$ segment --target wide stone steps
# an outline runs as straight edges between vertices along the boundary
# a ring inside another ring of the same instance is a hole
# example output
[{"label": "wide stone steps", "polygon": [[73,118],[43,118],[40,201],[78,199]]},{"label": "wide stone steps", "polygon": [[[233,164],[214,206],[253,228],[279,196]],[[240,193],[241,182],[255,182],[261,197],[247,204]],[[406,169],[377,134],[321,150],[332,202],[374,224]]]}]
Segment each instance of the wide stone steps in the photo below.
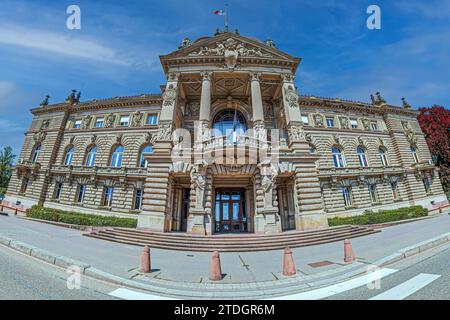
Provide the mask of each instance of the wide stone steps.
[{"label": "wide stone steps", "polygon": [[223,252],[245,252],[256,251],[279,250],[287,247],[291,248],[309,246],[333,242],[351,238],[359,237],[375,233],[381,231],[358,226],[343,226],[313,231],[292,231],[274,235],[235,235],[199,236],[176,233],[158,233],[132,229],[118,228],[109,228],[85,234],[85,236],[120,243],[139,246],[147,246],[154,248],[183,251],[190,251],[211,252],[217,250]]}]

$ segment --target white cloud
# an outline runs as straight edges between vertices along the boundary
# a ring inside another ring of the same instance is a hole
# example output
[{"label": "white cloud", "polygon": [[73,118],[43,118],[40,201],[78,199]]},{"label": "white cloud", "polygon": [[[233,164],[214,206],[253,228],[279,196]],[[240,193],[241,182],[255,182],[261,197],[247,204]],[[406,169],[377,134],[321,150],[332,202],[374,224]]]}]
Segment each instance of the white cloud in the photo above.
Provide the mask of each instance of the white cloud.
[{"label": "white cloud", "polygon": [[13,82],[7,81],[0,81],[0,98],[3,98],[10,94],[15,88],[15,86]]},{"label": "white cloud", "polygon": [[80,58],[117,64],[124,65],[131,65],[133,61],[121,56],[112,48],[104,46],[93,40],[77,39],[70,37],[67,35],[31,28],[27,28],[14,25],[0,25],[0,44],[19,46],[50,52],[58,54],[72,56]]}]

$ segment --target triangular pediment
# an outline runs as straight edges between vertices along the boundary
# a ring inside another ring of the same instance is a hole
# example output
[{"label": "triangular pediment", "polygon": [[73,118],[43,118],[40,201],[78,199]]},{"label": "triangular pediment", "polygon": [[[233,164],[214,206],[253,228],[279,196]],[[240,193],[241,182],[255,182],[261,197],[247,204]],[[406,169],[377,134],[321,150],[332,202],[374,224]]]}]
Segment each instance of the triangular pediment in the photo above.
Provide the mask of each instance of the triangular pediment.
[{"label": "triangular pediment", "polygon": [[298,64],[301,60],[281,51],[274,47],[253,38],[244,37],[234,33],[225,32],[213,37],[207,37],[201,38],[192,43],[186,40],[178,50],[167,55],[161,56],[161,60],[200,58],[206,58],[223,57],[230,54],[233,55],[237,55],[240,59],[244,58],[257,58],[262,59],[283,61]]}]

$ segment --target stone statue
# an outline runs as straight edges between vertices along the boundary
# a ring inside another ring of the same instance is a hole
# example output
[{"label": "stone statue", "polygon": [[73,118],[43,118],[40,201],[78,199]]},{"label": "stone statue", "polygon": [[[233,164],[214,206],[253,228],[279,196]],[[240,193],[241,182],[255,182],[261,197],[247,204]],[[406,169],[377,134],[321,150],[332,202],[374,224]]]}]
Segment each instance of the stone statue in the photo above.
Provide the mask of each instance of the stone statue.
[{"label": "stone statue", "polygon": [[137,111],[133,114],[130,126],[133,127],[140,127],[142,124],[143,117],[143,113],[139,111]]},{"label": "stone statue", "polygon": [[377,104],[377,100],[375,96],[372,94],[371,93],[370,97],[373,105],[376,105]]},{"label": "stone statue", "polygon": [[190,39],[186,37],[187,38],[184,38],[181,44],[178,48],[178,49],[182,49],[187,47],[191,45],[191,41]]},{"label": "stone statue", "polygon": [[84,117],[81,124],[81,128],[84,129],[88,129],[90,126],[92,117],[88,115]]},{"label": "stone statue", "polygon": [[196,197],[196,202],[195,206],[198,210],[204,207],[204,196],[206,185],[206,177],[207,163],[203,160],[204,161],[194,164],[190,172],[190,176],[192,185],[195,191]]},{"label": "stone statue", "polygon": [[350,128],[349,127],[349,119],[346,117],[339,117],[340,124],[341,128],[346,129]]},{"label": "stone statue", "polygon": [[324,125],[324,120],[323,116],[319,114],[315,114],[314,117],[315,126],[319,127],[323,127]]},{"label": "stone statue", "polygon": [[262,178],[261,182],[261,186],[265,193],[271,192],[274,185],[277,177],[278,175],[278,171],[276,167],[269,163],[263,162],[258,165],[260,169],[261,174]]},{"label": "stone statue", "polygon": [[110,128],[114,127],[115,123],[116,115],[114,114],[110,114],[106,117],[105,122],[105,128]]},{"label": "stone statue", "polygon": [[273,40],[271,39],[269,39],[264,42],[267,46],[268,46],[272,48],[276,48],[276,46]]},{"label": "stone statue", "polygon": [[285,87],[285,98],[289,106],[289,107],[293,108],[298,107],[298,95],[296,91],[292,85],[288,85],[286,89]]},{"label": "stone statue", "polygon": [[160,124],[159,127],[159,131],[157,136],[157,140],[160,141],[166,141],[171,140],[172,134],[172,125],[170,124]]},{"label": "stone statue", "polygon": [[66,99],[66,103],[73,104],[76,102],[76,95],[77,91],[76,90],[72,90],[68,97]]},{"label": "stone statue", "polygon": [[362,121],[362,125],[363,123],[364,130],[370,131],[371,129],[370,120],[366,118],[363,118]]},{"label": "stone statue", "polygon": [[411,145],[416,145],[417,141],[417,139],[414,133],[411,129],[407,129],[409,130],[406,130],[405,134],[408,141]]},{"label": "stone statue", "polygon": [[46,95],[44,99],[40,104],[40,106],[48,106],[49,102],[49,100],[50,96],[48,95]]},{"label": "stone statue", "polygon": [[405,100],[407,99],[403,97],[401,100],[402,100],[403,108],[408,109],[412,108],[411,107],[411,105]]},{"label": "stone statue", "polygon": [[166,106],[172,106],[175,102],[177,95],[177,91],[173,84],[170,84],[163,94],[163,105]]},{"label": "stone statue", "polygon": [[76,95],[75,98],[75,102],[76,104],[80,102],[81,92],[80,90]]},{"label": "stone statue", "polygon": [[377,99],[379,104],[385,104],[386,102],[386,100],[381,96],[380,92],[378,92],[376,93]]}]

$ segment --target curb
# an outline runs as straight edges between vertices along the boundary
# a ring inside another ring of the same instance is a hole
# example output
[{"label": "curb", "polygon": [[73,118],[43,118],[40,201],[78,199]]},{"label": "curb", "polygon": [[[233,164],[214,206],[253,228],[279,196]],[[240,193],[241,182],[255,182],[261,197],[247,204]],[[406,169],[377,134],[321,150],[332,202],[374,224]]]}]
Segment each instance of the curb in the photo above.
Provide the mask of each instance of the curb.
[{"label": "curb", "polygon": [[[172,296],[171,299],[175,299],[174,297],[186,299],[225,299],[229,298],[224,290],[223,295],[219,292],[216,293],[197,290],[183,286],[184,283],[179,284],[178,288],[170,288],[162,284],[160,285],[142,283],[120,277],[93,267],[87,263],[53,253],[13,239],[0,234],[0,244],[27,255],[56,266],[63,268],[67,268],[71,266],[75,266],[79,267],[82,274],[98,280],[142,290],[165,297]],[[450,232],[399,250],[395,253],[379,260],[372,264],[383,267],[406,258],[446,243],[450,242]],[[293,289],[286,286],[286,290],[277,286],[264,288],[263,283],[256,283],[252,297],[247,296],[239,295],[239,290],[231,290],[236,298],[238,294],[241,298],[252,299],[262,299],[267,298],[267,295],[274,296],[287,293]],[[299,284],[295,289],[310,289],[317,288],[357,276],[365,272],[366,268],[360,268],[335,277],[317,281],[313,280],[305,284]],[[221,287],[221,284],[216,284],[218,291],[225,289],[225,286]],[[295,282],[296,278],[288,278],[287,282]],[[206,284],[206,289],[210,288],[210,284]],[[168,281],[167,285],[173,281]]]}]

